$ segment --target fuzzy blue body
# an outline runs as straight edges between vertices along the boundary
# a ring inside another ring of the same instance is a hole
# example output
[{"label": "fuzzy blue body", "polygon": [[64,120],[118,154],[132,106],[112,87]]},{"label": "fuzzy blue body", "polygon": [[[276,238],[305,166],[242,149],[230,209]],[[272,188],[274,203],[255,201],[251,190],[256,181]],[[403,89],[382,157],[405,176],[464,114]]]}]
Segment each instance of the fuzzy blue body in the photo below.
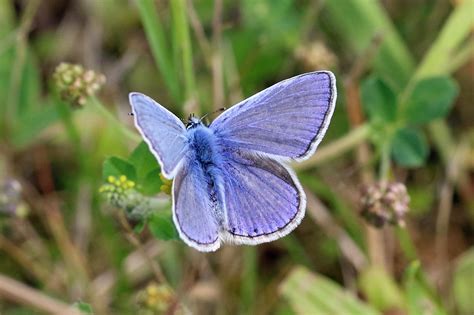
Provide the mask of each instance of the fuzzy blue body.
[{"label": "fuzzy blue body", "polygon": [[215,135],[212,130],[200,122],[199,122],[187,128],[186,138],[188,138],[189,150],[186,155],[189,162],[189,167],[194,169],[193,173],[200,177],[200,183],[206,183],[207,187],[200,187],[206,189],[207,193],[210,197],[211,204],[211,208],[218,224],[223,224],[224,220],[223,213],[223,204],[224,204],[222,187],[223,179],[223,175],[221,169],[222,163],[221,150]]}]

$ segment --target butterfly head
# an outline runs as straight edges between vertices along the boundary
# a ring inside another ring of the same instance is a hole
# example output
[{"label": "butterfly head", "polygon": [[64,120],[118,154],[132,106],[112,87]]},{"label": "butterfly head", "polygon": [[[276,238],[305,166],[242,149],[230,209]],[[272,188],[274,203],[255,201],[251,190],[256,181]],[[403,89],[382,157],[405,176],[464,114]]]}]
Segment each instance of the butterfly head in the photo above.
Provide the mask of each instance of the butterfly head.
[{"label": "butterfly head", "polygon": [[196,127],[201,124],[202,124],[202,119],[201,119],[197,117],[193,114],[190,114],[188,118],[188,120],[186,124],[186,129],[191,129]]}]

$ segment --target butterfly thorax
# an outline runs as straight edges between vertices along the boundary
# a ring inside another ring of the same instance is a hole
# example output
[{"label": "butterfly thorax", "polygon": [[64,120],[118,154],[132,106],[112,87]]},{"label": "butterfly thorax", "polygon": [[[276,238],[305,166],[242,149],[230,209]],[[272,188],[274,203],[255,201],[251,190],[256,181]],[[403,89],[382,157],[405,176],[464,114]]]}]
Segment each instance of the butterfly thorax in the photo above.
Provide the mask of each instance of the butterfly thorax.
[{"label": "butterfly thorax", "polygon": [[208,164],[215,164],[215,149],[216,151],[215,142],[215,136],[211,130],[203,124],[200,123],[194,127],[187,130],[188,138],[190,143],[190,147],[194,152],[196,160],[200,162],[204,167]]}]

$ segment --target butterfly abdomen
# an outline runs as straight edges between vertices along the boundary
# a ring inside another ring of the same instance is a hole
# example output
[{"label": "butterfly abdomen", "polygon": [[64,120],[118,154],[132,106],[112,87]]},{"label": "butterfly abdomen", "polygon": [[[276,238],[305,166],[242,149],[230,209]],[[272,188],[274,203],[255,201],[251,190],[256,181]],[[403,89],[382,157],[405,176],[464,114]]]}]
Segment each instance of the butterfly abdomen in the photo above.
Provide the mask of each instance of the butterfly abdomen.
[{"label": "butterfly abdomen", "polygon": [[219,147],[216,143],[214,134],[209,128],[203,125],[198,125],[197,127],[188,130],[188,134],[190,143],[191,154],[194,158],[190,159],[193,161],[193,167],[199,168],[203,178],[203,182],[207,184],[207,190],[210,197],[211,204],[210,207],[218,224],[222,224],[223,220],[223,199],[222,186],[223,188],[222,172],[220,166],[221,163]]}]

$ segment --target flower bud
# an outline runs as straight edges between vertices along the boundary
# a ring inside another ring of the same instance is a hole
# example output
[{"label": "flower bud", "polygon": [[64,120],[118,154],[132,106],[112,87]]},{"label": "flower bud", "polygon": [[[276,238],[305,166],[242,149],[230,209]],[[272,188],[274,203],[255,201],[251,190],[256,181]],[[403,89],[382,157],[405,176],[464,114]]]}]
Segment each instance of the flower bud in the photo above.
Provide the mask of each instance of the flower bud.
[{"label": "flower bud", "polygon": [[136,183],[128,179],[124,174],[118,177],[112,176],[107,177],[107,183],[102,185],[99,189],[99,192],[103,194],[112,206],[123,209],[129,219],[140,221],[148,217],[152,210],[151,199],[143,195],[135,189]]},{"label": "flower bud", "polygon": [[165,312],[172,306],[173,300],[173,293],[170,287],[163,284],[159,284],[152,282],[143,290],[139,292],[137,297],[140,304],[147,310],[152,314],[161,314]]},{"label": "flower bud", "polygon": [[56,68],[53,75],[53,79],[62,99],[75,107],[80,107],[86,104],[88,98],[95,95],[105,83],[105,75],[89,70],[84,69],[81,65],[65,63],[61,63]]},{"label": "flower bud", "polygon": [[405,226],[404,218],[409,209],[409,197],[405,185],[398,182],[392,183],[379,183],[366,187],[363,192],[361,201],[362,205],[361,215],[365,218],[367,222],[379,228],[387,224],[402,226]]},{"label": "flower bud", "polygon": [[0,214],[11,216],[16,216],[22,218],[26,217],[29,212],[29,208],[27,204],[22,200],[22,186],[17,180],[13,179],[7,179],[0,183]]}]

